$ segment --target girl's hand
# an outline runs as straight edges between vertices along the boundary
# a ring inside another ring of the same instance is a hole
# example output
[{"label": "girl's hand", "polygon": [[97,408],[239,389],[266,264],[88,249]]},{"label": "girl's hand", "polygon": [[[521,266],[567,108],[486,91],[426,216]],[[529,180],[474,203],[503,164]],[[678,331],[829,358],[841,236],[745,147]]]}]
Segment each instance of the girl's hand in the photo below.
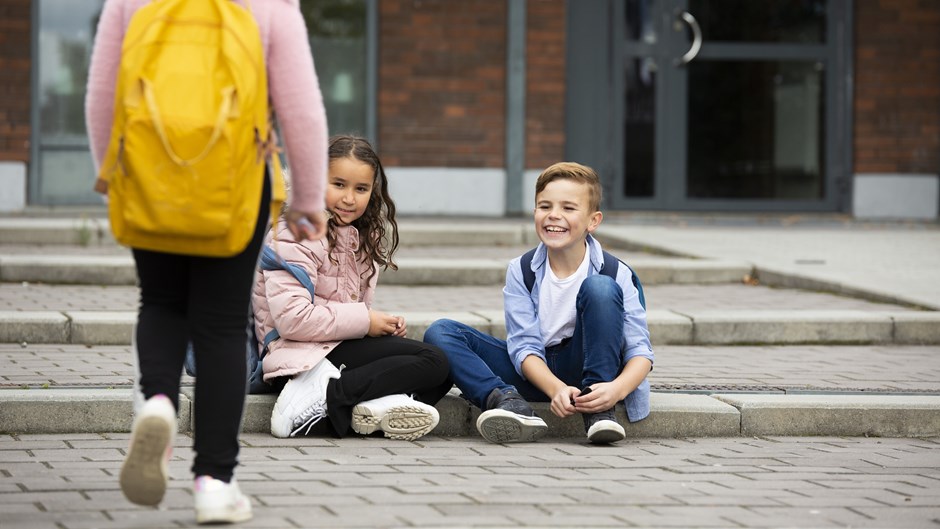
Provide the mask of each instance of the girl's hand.
[{"label": "girl's hand", "polygon": [[405,321],[403,317],[397,316],[396,330],[393,332],[393,336],[405,338],[407,334],[407,331]]},{"label": "girl's hand", "polygon": [[555,394],[552,398],[550,405],[551,412],[559,417],[563,418],[573,415],[577,411],[575,407],[572,403],[573,398],[579,394],[579,390],[571,386],[562,386]]},{"label": "girl's hand", "polygon": [[368,335],[372,337],[378,337],[392,334],[396,332],[399,321],[399,318],[377,311],[370,310],[369,309],[370,325]]},{"label": "girl's hand", "polygon": [[285,218],[289,230],[297,241],[308,240],[312,241],[321,239],[326,233],[327,217],[325,211],[311,212],[304,212],[290,209],[285,213]]},{"label": "girl's hand", "polygon": [[605,383],[596,383],[591,386],[592,391],[586,395],[581,396],[579,391],[574,399],[576,411],[582,413],[596,413],[613,408],[613,407],[626,396],[621,394],[619,387],[610,381]]}]

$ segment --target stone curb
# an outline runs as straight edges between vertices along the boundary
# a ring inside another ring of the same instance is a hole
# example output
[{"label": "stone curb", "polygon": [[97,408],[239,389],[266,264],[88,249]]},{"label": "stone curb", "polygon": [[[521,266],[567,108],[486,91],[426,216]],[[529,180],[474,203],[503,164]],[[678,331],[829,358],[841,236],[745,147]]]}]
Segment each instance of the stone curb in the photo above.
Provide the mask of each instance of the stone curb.
[{"label": "stone curb", "polygon": [[[649,310],[648,321],[653,345],[833,344],[940,344],[940,312],[914,312],[826,311],[797,310],[787,311],[739,311],[705,310],[689,311],[684,314],[666,310]],[[136,312],[126,311],[0,311],[0,342],[99,345],[129,345]],[[401,314],[408,323],[408,337],[421,340],[427,327],[436,319],[447,318],[465,323],[494,336],[505,339],[506,333],[503,311],[499,310],[478,310],[470,312],[445,313],[431,312],[406,312]]]},{"label": "stone curb", "polygon": [[[627,422],[622,406],[618,405],[615,415],[631,438],[732,437],[737,436],[846,436],[927,437],[940,435],[940,396],[770,395],[694,395],[653,392],[651,399],[652,414],[645,420],[632,424]],[[128,432],[132,423],[133,411],[130,389],[106,389],[0,390],[0,433],[35,434],[67,433]],[[474,425],[480,411],[452,392],[436,405],[442,418],[434,434],[455,437],[478,435]],[[242,427],[243,432],[267,432],[276,395],[248,395]],[[578,415],[561,420],[550,413],[547,403],[534,403],[534,409],[550,426],[548,437],[562,438],[584,436],[583,423]],[[179,432],[191,432],[195,418],[192,403],[193,388],[186,388],[180,397]]]},{"label": "stone curb", "polygon": [[[137,280],[134,262],[130,255],[109,256],[95,255],[34,255],[21,254],[0,256],[0,282],[36,282],[52,284],[115,285],[135,285]],[[398,270],[384,270],[378,282],[383,285],[434,285],[438,286],[503,285],[509,260],[490,259],[410,258],[397,258]],[[662,284],[723,284],[740,282],[744,276],[753,273],[749,264],[739,262],[683,259],[666,259],[656,258],[630,263],[645,285]]]},{"label": "stone curb", "polygon": [[714,397],[737,408],[741,416],[741,435],[826,436],[864,436],[909,437],[933,436],[940,432],[940,396],[860,395],[714,395]]}]

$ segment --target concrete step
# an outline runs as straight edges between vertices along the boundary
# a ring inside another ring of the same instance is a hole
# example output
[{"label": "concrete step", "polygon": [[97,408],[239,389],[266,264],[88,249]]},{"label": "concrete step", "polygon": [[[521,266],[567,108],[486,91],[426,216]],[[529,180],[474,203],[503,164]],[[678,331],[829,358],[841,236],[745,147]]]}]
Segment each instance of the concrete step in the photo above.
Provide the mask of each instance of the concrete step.
[{"label": "concrete step", "polygon": [[[423,218],[419,219],[399,219],[400,246],[507,246],[518,245],[535,246],[538,241],[529,221],[513,219],[477,219],[455,220],[448,218]],[[106,216],[82,216],[51,218],[13,217],[0,217],[0,244],[77,245],[90,247],[117,245],[111,234]]]},{"label": "concrete step", "polygon": [[[65,253],[49,252],[30,254],[4,252],[0,247],[0,282],[35,282],[57,284],[109,285],[136,285],[136,275],[133,260],[129,253],[121,255],[77,255],[73,252]],[[466,257],[462,258],[406,257],[397,258],[398,270],[386,270],[381,273],[379,283],[385,285],[504,285],[508,261],[522,252],[503,257],[487,258]],[[737,262],[701,260],[645,256],[628,262],[641,279],[644,285],[661,284],[710,284],[739,282],[752,272],[748,264]]]},{"label": "concrete step", "polygon": [[[622,406],[618,404],[615,414],[630,438],[660,438],[762,436],[853,436],[926,437],[940,435],[940,396],[880,395],[783,395],[733,394],[691,395],[654,392],[651,397],[651,416],[633,425],[627,421]],[[133,414],[132,395],[129,389],[93,389],[0,390],[0,432],[19,434],[126,432],[130,430]],[[453,392],[436,405],[442,418],[433,433],[445,436],[476,436],[475,422],[480,411]],[[248,395],[242,429],[246,432],[268,432],[276,395]],[[548,437],[582,437],[584,433],[582,421],[577,415],[563,419],[556,417],[549,411],[547,403],[534,403],[533,408],[550,426]],[[193,388],[185,388],[180,396],[179,427],[180,432],[191,432],[195,421]]]},{"label": "concrete step", "polygon": [[[653,345],[678,344],[696,345],[755,344],[940,344],[940,312],[831,310],[783,310],[769,311],[704,309],[682,312],[652,309],[648,313],[648,321]],[[124,345],[130,343],[131,331],[137,316],[135,311],[46,311],[0,311],[0,343],[51,343],[95,345]],[[400,312],[408,324],[408,337],[421,340],[428,326],[437,319],[448,318],[463,322],[491,335],[504,338],[506,332],[503,310],[475,310],[463,312]]]}]

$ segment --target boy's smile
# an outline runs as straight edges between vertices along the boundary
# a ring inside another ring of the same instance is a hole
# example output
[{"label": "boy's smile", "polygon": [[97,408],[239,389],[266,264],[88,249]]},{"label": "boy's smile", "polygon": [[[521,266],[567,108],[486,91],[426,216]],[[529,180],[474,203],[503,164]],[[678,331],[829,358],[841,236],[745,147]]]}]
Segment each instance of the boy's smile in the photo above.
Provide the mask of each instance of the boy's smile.
[{"label": "boy's smile", "polygon": [[587,234],[593,232],[600,223],[602,215],[599,211],[590,211],[590,192],[587,185],[568,179],[558,179],[547,183],[536,199],[536,206],[534,214],[536,231],[540,240],[547,246],[550,252],[563,252],[572,248],[582,249]]}]

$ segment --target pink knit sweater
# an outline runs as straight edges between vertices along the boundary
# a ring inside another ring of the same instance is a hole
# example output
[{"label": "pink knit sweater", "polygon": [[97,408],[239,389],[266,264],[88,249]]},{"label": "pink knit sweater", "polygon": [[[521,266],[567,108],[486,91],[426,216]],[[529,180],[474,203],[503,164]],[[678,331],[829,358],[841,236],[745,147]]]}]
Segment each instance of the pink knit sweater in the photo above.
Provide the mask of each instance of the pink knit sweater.
[{"label": "pink knit sweater", "polygon": [[[311,212],[323,209],[327,169],[327,136],[326,115],[309,45],[307,30],[299,8],[299,0],[250,0],[251,9],[258,23],[265,51],[269,89],[291,171],[291,205],[298,211]],[[133,13],[151,0],[107,0],[102,11],[90,63],[85,111],[90,144],[96,169],[100,166],[108,146],[113,118],[115,89],[123,38]]]}]

